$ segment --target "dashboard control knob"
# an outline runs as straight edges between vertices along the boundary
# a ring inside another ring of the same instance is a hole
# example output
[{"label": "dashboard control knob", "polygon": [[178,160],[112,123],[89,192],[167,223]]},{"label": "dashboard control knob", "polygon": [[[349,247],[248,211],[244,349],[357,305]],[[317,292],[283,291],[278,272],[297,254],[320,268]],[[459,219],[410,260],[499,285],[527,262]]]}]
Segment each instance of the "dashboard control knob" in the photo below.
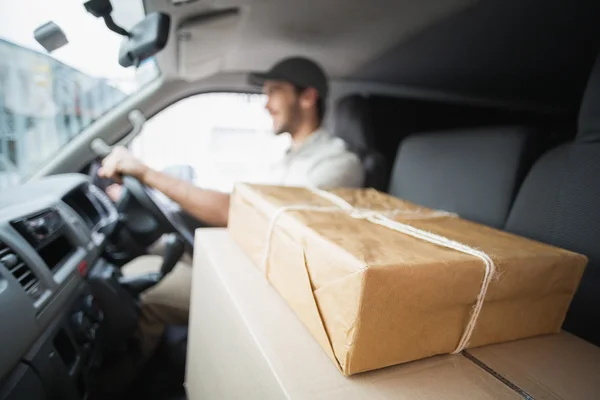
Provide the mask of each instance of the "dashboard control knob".
[{"label": "dashboard control knob", "polygon": [[79,311],[74,313],[72,317],[72,325],[76,336],[76,340],[80,343],[84,343],[92,341],[95,339],[95,329],[93,324],[83,311]]},{"label": "dashboard control knob", "polygon": [[11,269],[15,267],[18,263],[18,259],[16,255],[14,254],[8,254],[0,259],[0,262],[4,264],[6,268],[10,270]]},{"label": "dashboard control knob", "polygon": [[50,231],[47,225],[43,224],[40,224],[33,227],[33,230],[36,235],[44,237],[48,235],[50,232]]},{"label": "dashboard control knob", "polygon": [[49,225],[44,216],[39,218],[35,219],[28,222],[29,230],[36,238],[41,239],[47,237],[50,233]]},{"label": "dashboard control knob", "polygon": [[88,318],[95,322],[101,322],[104,316],[102,311],[93,295],[89,294],[83,298],[83,311]]}]

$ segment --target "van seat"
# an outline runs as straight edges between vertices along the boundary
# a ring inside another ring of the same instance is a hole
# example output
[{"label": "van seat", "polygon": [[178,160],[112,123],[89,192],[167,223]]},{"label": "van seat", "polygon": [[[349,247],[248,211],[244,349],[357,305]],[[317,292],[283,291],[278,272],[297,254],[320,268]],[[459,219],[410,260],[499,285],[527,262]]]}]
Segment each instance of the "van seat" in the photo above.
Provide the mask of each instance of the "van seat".
[{"label": "van seat", "polygon": [[600,55],[591,76],[581,105],[577,133],[574,142],[562,145],[545,154],[532,168],[519,191],[506,223],[505,230],[587,255],[589,261],[578,290],[569,309],[563,328],[580,337],[600,346]]},{"label": "van seat", "polygon": [[504,227],[509,210],[519,185],[532,157],[529,144],[534,130],[524,126],[497,126],[438,132],[414,134],[404,139],[400,144],[394,165],[390,182],[389,193],[400,198],[432,208],[458,213],[463,218],[498,228]]}]

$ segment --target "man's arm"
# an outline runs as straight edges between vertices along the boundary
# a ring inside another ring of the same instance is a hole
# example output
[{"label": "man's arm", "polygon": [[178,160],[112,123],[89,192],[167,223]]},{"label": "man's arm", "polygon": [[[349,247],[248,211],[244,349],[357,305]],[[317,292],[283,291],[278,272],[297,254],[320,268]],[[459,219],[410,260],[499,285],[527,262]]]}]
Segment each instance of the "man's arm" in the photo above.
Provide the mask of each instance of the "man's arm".
[{"label": "man's arm", "polygon": [[230,197],[229,194],[200,188],[192,184],[169,175],[149,168],[143,176],[141,180],[145,184],[158,190],[180,205],[182,209],[198,219],[212,226],[219,226],[223,227],[227,226]]},{"label": "man's arm", "polygon": [[102,161],[102,167],[98,172],[99,176],[112,179],[119,180],[121,175],[129,175],[138,179],[143,183],[158,190],[179,204],[181,208],[193,216],[212,226],[228,226],[229,194],[199,188],[188,182],[150,168],[137,159],[125,148],[117,147]]}]

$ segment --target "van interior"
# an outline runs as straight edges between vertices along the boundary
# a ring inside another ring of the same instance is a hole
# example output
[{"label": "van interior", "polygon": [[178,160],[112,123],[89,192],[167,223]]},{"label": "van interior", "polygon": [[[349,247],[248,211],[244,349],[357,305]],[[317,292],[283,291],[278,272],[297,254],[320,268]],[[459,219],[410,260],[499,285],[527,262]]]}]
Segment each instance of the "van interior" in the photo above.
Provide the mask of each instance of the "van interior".
[{"label": "van interior", "polygon": [[[36,139],[51,152],[25,172],[18,161],[31,154],[14,134],[19,115],[25,115],[24,132],[39,123],[33,112],[19,113],[9,72],[30,56],[1,57],[0,68],[0,171],[8,180],[0,191],[0,399],[95,399],[95,376],[110,369],[110,361],[130,347],[137,323],[140,293],[162,279],[157,270],[129,280],[121,275],[120,266],[143,255],[160,237],[167,237],[171,252],[164,258],[163,269],[193,252],[194,230],[206,225],[181,211],[165,212],[139,183],[130,182],[128,199],[116,205],[105,194],[106,183],[96,176],[103,146],[121,144],[136,146],[136,137],[175,106],[200,96],[241,94],[255,100],[256,113],[262,112],[261,91],[248,82],[248,73],[265,70],[284,57],[302,55],[321,63],[331,79],[325,126],[359,156],[366,172],[365,185],[418,204],[455,213],[467,219],[586,255],[590,260],[562,328],[596,346],[600,346],[600,60],[600,2],[594,0],[455,0],[391,1],[189,0],[112,0],[114,21],[129,30],[145,16],[161,12],[169,17],[168,38],[156,55],[123,70],[139,74],[136,87],[92,116],[68,117],[38,117],[72,129],[75,120],[86,121],[58,142],[46,135]],[[169,326],[153,359],[138,373],[138,378],[121,393],[122,398],[185,399],[187,326]],[[53,54],[34,46],[33,56],[64,67],[68,47],[80,40],[89,48],[103,48],[88,31],[71,32],[49,8],[37,25],[55,19],[70,42]],[[179,150],[177,130],[193,131],[209,113],[187,106],[184,122],[172,126],[160,125],[161,146],[165,152]],[[41,91],[18,91],[29,104],[60,103]],[[71,19],[91,18],[81,3],[67,11]],[[207,152],[187,145],[190,159],[210,157]],[[14,2],[0,6],[6,15],[28,3]],[[237,147],[230,141],[244,135],[223,133],[225,148]],[[96,30],[109,31],[101,19],[94,19]],[[118,67],[117,47],[107,63]],[[21,51],[18,44],[6,44],[7,51]],[[260,153],[245,155],[242,144],[239,157],[260,157]],[[110,43],[120,43],[120,36],[111,32]],[[142,11],[139,18],[132,17],[134,4]],[[59,81],[58,75],[59,67],[52,67],[52,79]],[[218,179],[208,170],[197,172]],[[221,103],[211,98],[206,107]],[[231,112],[223,102],[222,114]]]}]

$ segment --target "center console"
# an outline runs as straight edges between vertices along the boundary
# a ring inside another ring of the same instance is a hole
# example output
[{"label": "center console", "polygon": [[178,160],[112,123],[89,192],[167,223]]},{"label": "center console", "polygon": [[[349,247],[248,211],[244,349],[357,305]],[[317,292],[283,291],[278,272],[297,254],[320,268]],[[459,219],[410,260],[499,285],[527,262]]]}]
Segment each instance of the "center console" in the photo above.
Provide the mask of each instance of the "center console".
[{"label": "center console", "polygon": [[[89,374],[98,358],[100,349],[99,340],[102,336],[104,315],[87,285],[82,282],[74,293],[68,300],[70,306],[55,319],[21,359],[18,366],[0,388],[0,399],[12,400],[31,399],[50,399],[79,400],[85,398],[89,387]],[[37,397],[41,387],[45,393],[44,397]]]},{"label": "center console", "polygon": [[137,300],[121,287],[119,269],[101,258],[108,238],[118,221],[117,211],[111,201],[83,176],[75,174],[43,179],[17,188],[13,191],[0,193],[0,244],[0,400],[35,400],[42,399],[75,400],[86,399],[93,389],[96,369],[106,356],[123,351],[136,326],[138,315]]},{"label": "center console", "polygon": [[[77,400],[85,399],[96,385],[95,374],[105,355],[117,351],[126,344],[125,339],[130,337],[137,323],[137,312],[135,300],[119,286],[118,280],[120,276],[116,267],[99,260],[91,269],[89,277],[80,281],[73,293],[66,302],[68,306],[60,313],[22,358],[18,366],[4,382],[0,382],[0,399],[5,400],[44,399]],[[46,394],[42,398],[35,395],[40,389],[36,383],[40,384]]]}]

